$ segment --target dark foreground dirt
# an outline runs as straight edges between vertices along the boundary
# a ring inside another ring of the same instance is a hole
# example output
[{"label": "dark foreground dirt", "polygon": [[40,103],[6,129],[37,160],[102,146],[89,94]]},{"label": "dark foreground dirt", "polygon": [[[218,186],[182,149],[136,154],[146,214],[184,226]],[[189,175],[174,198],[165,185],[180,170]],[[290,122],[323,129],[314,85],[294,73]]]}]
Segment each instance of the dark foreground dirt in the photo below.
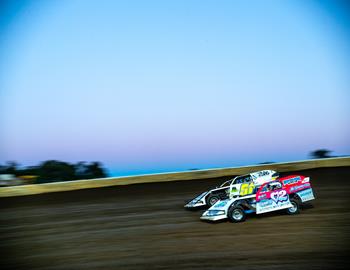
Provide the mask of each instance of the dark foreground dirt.
[{"label": "dark foreground dirt", "polygon": [[317,198],[311,205],[307,205],[300,215],[292,216],[277,213],[249,217],[246,222],[238,224],[223,222],[216,224],[206,223],[199,220],[202,211],[191,212],[183,210],[183,201],[219,183],[224,179],[145,184],[13,198],[0,199],[0,269],[173,269],[346,269],[350,260],[350,209],[349,205],[350,187],[350,167],[302,171],[302,174],[311,176]]}]

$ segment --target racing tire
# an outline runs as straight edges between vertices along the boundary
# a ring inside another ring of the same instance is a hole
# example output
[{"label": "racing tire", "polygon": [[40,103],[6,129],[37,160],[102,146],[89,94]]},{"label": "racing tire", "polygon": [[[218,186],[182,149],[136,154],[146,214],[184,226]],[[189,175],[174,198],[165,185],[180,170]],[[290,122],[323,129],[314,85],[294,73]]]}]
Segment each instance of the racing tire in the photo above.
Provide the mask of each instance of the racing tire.
[{"label": "racing tire", "polygon": [[228,211],[228,217],[230,221],[236,223],[240,222],[244,222],[246,218],[246,214],[244,210],[241,206],[232,206],[234,207],[230,207]]},{"label": "racing tire", "polygon": [[289,215],[293,215],[301,213],[300,212],[300,201],[298,199],[294,198],[293,197],[290,201],[293,206],[289,208],[286,209],[286,213]]},{"label": "racing tire", "polygon": [[220,199],[219,195],[215,195],[211,194],[209,195],[208,195],[206,199],[206,203],[209,207],[213,206],[216,202],[220,200]]}]

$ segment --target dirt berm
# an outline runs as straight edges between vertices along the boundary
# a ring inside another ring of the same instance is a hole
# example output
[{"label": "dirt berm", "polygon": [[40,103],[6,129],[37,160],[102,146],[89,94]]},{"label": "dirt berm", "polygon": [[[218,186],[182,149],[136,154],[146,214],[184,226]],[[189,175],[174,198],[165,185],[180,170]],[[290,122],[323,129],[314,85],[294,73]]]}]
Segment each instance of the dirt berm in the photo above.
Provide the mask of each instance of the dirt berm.
[{"label": "dirt berm", "polygon": [[348,269],[350,254],[350,210],[349,206],[350,186],[350,167],[305,170],[299,173],[310,176],[317,198],[303,209],[300,215],[290,216],[278,212],[257,216],[249,216],[245,223],[234,224],[227,221],[215,224],[199,221],[202,211],[185,211],[183,205],[185,200],[220,183],[228,178],[143,184],[18,197],[0,198],[0,234],[1,262],[0,269],[86,269],[245,269]]}]

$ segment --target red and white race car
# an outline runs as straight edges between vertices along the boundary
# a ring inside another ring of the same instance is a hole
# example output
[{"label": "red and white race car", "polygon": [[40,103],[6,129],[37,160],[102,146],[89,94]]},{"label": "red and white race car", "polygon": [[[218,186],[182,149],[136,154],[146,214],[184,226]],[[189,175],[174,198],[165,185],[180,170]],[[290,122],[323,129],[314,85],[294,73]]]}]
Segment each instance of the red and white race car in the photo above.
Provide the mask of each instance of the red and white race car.
[{"label": "red and white race car", "polygon": [[309,178],[301,175],[292,175],[269,182],[265,183],[257,190],[255,194],[251,194],[246,196],[232,196],[228,199],[219,201],[206,211],[205,211],[201,217],[202,220],[207,220],[214,221],[228,218],[233,222],[241,222],[245,220],[247,214],[252,213],[260,214],[273,211],[285,209],[288,214],[295,214],[299,213],[300,205],[305,202],[315,199]]}]

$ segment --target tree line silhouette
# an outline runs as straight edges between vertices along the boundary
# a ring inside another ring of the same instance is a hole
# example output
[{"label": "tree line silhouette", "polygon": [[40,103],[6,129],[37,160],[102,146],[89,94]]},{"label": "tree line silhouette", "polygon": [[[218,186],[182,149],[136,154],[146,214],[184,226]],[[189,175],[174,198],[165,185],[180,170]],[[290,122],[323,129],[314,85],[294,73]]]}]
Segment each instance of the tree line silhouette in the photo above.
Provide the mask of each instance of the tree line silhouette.
[{"label": "tree line silhouette", "polygon": [[0,165],[0,174],[10,174],[14,175],[18,177],[31,175],[36,177],[36,183],[43,183],[59,181],[65,181],[85,179],[103,178],[108,176],[105,169],[103,167],[102,163],[98,162],[80,162],[73,164],[66,162],[55,160],[49,160],[43,162],[36,166],[21,168],[18,163],[12,161],[8,162],[4,165]]},{"label": "tree line silhouette", "polygon": [[[35,183],[43,183],[59,181],[65,181],[85,179],[90,179],[103,178],[108,176],[106,170],[100,162],[79,162],[74,164],[66,162],[55,160],[49,160],[43,162],[36,166],[21,168],[18,163],[11,161],[7,162],[4,166],[0,164],[0,174],[9,174],[14,175],[18,177],[23,176],[35,176],[36,180]],[[309,153],[310,158],[325,158],[336,157],[329,154],[333,151],[326,149],[317,149]],[[264,162],[260,164],[269,164],[275,162]],[[190,170],[196,170],[195,168]]]}]

